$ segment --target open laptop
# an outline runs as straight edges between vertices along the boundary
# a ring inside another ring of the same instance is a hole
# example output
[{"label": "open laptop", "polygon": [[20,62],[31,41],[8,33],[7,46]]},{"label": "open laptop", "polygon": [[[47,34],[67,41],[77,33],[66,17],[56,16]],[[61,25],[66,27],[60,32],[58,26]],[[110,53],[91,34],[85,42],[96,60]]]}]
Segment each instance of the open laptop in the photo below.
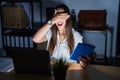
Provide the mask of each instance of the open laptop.
[{"label": "open laptop", "polygon": [[13,60],[14,68],[16,73],[25,73],[40,74],[47,75],[51,75],[51,70],[50,59],[49,52],[45,50],[28,49],[18,48],[16,50],[16,48],[12,50],[11,51],[12,58]]}]

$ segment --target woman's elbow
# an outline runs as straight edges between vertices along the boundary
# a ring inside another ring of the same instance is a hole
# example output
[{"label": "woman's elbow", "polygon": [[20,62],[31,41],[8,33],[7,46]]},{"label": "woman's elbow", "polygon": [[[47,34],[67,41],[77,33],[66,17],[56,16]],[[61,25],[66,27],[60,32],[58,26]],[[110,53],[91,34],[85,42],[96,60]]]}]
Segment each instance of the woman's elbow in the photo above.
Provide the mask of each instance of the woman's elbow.
[{"label": "woman's elbow", "polygon": [[32,37],[32,41],[36,43],[39,43],[39,39],[38,41],[35,37]]}]

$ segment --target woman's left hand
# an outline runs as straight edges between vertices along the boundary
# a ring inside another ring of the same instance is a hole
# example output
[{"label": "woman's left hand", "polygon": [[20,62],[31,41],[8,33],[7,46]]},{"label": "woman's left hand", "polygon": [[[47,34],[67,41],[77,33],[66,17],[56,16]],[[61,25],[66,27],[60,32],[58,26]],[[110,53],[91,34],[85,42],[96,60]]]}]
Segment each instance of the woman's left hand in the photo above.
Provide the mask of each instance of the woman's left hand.
[{"label": "woman's left hand", "polygon": [[79,62],[82,68],[86,68],[89,63],[90,65],[91,59],[91,57],[90,56],[82,57],[80,55],[79,60]]}]

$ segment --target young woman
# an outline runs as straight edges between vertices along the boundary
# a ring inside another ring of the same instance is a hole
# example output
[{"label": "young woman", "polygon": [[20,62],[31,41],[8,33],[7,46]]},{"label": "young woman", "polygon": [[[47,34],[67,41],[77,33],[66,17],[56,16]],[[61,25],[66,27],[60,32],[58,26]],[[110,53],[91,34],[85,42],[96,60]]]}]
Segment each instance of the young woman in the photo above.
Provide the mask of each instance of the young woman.
[{"label": "young woman", "polygon": [[[83,36],[72,27],[72,22],[69,9],[65,4],[62,4],[58,5],[55,9],[55,11],[52,19],[50,20],[37,31],[33,37],[33,41],[37,43],[43,42],[45,41],[49,42],[47,44],[47,48],[49,51],[51,55],[51,59],[59,59],[61,58],[67,61],[68,62],[73,63],[77,63],[77,61],[72,60],[71,61],[70,56],[73,50],[76,46],[78,43],[82,43],[83,41]],[[81,65],[86,66],[88,63],[89,57],[86,59],[85,59],[81,57],[80,56]]]}]

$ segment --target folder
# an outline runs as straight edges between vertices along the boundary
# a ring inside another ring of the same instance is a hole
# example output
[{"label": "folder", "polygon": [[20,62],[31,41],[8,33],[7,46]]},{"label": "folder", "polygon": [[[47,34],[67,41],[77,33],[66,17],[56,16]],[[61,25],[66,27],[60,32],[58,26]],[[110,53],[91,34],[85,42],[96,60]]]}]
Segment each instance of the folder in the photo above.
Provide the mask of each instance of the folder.
[{"label": "folder", "polygon": [[85,56],[83,57],[87,56],[90,56],[93,52],[95,48],[95,46],[88,44],[82,43],[78,43],[77,45],[71,54],[70,59],[72,59],[78,61],[79,56]]}]

